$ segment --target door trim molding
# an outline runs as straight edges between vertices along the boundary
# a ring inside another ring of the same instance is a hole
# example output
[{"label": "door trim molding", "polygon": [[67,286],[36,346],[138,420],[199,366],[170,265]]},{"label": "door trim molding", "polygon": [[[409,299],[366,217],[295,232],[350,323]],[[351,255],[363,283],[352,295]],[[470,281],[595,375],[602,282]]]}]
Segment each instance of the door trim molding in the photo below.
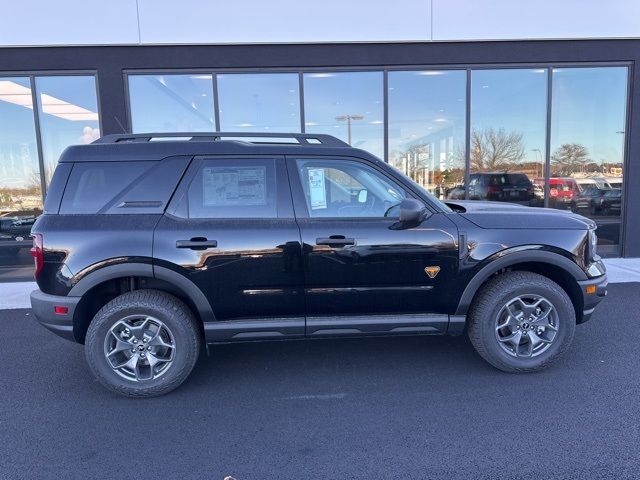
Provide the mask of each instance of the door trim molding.
[{"label": "door trim molding", "polygon": [[356,336],[373,335],[399,335],[422,334],[446,334],[449,322],[449,316],[445,314],[394,314],[388,315],[338,316],[319,316],[307,317],[306,326],[307,337],[356,335]]},{"label": "door trim molding", "polygon": [[288,317],[286,318],[257,318],[210,322],[204,322],[204,327],[205,339],[207,343],[215,343],[240,341],[273,340],[295,338],[304,338],[305,330],[305,317]]}]

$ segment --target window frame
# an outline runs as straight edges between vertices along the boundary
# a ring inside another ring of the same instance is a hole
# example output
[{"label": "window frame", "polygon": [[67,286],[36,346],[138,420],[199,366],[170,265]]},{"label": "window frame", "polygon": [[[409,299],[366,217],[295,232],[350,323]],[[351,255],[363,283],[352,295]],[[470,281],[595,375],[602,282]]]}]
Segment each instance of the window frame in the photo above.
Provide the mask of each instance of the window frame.
[{"label": "window frame", "polygon": [[[260,221],[265,222],[283,219],[293,219],[294,217],[289,183],[285,166],[283,155],[203,155],[193,158],[186,172],[177,187],[166,209],[165,214],[181,220],[194,222],[211,221],[217,222]],[[240,166],[242,161],[261,160],[272,160],[274,164],[274,171],[276,194],[275,201],[276,217],[189,217],[188,194],[192,184],[205,162],[217,160],[237,162]]]}]

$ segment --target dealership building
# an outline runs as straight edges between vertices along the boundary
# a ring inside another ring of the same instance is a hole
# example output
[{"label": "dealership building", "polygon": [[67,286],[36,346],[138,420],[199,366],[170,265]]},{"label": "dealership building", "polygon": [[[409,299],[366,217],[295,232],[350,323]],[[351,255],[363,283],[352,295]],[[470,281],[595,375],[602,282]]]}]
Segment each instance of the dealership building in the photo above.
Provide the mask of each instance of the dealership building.
[{"label": "dealership building", "polygon": [[152,0],[58,1],[35,0],[11,5],[0,18],[0,282],[31,279],[32,261],[28,251],[30,226],[38,215],[60,152],[70,144],[88,143],[105,134],[129,132],[299,132],[332,134],[389,162],[441,198],[517,201],[538,208],[570,208],[597,221],[601,254],[610,257],[640,257],[640,85],[640,2],[618,1],[403,0],[297,2],[292,0],[221,2]]}]

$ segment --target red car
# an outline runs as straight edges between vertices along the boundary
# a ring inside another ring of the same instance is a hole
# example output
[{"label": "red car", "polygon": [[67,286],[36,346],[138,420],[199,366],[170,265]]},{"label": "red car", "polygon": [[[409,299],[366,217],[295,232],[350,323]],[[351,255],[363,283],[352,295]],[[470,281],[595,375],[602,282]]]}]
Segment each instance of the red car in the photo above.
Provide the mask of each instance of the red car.
[{"label": "red car", "polygon": [[[579,194],[580,192],[577,182],[572,177],[553,177],[549,179],[549,207],[556,208],[566,209],[570,208],[572,203]],[[544,178],[536,178],[533,183],[543,188],[544,189]]]}]

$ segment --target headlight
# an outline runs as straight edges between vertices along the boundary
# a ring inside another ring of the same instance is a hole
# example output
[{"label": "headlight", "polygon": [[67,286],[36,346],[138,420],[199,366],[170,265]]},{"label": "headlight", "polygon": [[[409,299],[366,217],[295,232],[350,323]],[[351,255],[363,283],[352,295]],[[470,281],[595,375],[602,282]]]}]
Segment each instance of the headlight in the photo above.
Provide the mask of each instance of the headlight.
[{"label": "headlight", "polygon": [[597,236],[595,232],[595,228],[589,230],[589,260],[593,261],[597,259],[598,258],[597,253]]}]

